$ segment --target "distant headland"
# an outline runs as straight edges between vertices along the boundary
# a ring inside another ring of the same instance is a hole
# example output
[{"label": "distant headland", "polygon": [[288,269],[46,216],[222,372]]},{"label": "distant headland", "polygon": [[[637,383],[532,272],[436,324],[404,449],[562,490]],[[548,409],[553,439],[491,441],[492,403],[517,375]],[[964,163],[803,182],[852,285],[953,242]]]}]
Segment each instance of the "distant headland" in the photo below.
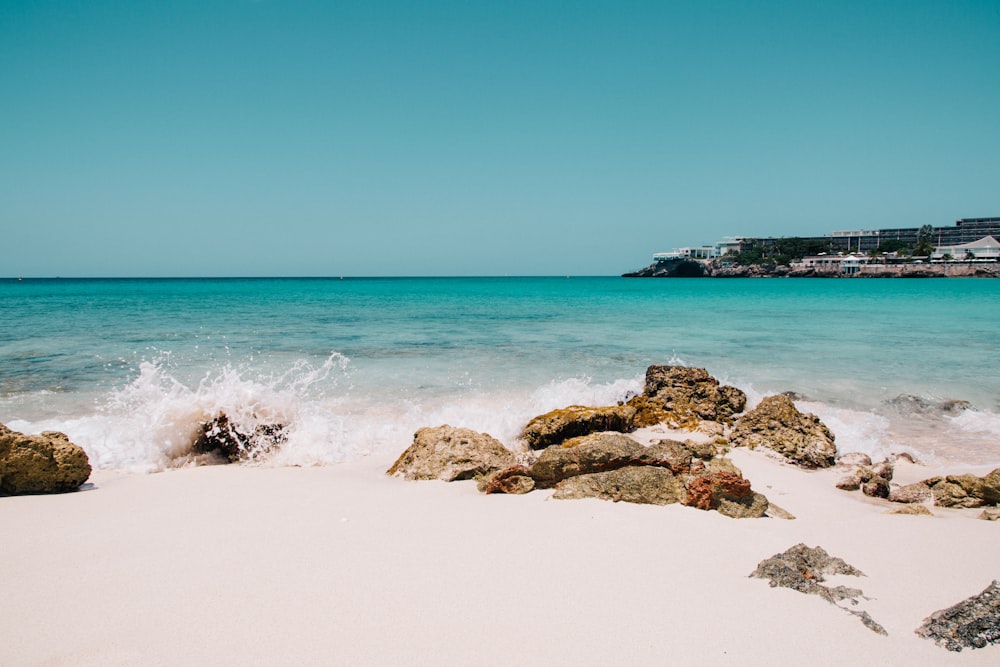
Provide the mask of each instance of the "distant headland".
[{"label": "distant headland", "polygon": [[622,277],[1000,277],[1000,217],[959,219],[953,226],[841,231],[818,237],[728,237],[712,245],[677,248],[671,251],[654,254],[652,264],[635,272],[625,273]]}]

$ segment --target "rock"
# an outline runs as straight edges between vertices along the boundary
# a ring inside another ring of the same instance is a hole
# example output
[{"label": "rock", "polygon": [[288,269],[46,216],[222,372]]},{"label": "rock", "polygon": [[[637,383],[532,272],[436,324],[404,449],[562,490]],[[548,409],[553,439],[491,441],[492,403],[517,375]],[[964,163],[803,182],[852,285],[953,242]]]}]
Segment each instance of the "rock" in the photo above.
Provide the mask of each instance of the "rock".
[{"label": "rock", "polygon": [[731,423],[733,416],[745,410],[746,394],[734,387],[722,385],[704,369],[679,366],[652,365],[647,368],[644,393],[627,403],[635,409],[635,427],[643,427],[663,423],[692,430],[698,429],[703,421],[719,422],[724,424]]},{"label": "rock", "polygon": [[714,458],[719,451],[716,444],[713,442],[697,442],[693,440],[687,440],[684,444],[690,449],[695,457],[705,460],[710,460]]},{"label": "rock", "polygon": [[783,552],[761,562],[750,576],[768,580],[771,587],[784,587],[804,593],[817,595],[851,614],[859,617],[866,627],[879,634],[886,635],[886,631],[866,613],[840,607],[838,603],[845,600],[852,604],[857,604],[859,598],[863,597],[863,591],[842,586],[831,587],[823,586],[825,575],[865,576],[863,573],[839,558],[832,557],[821,547],[810,548],[800,543]]},{"label": "rock", "polygon": [[1000,643],[1000,582],[995,580],[978,595],[969,598],[951,607],[936,612],[927,617],[915,632],[919,636],[933,640],[936,644],[949,650],[958,652],[966,648],[983,648],[990,644]]},{"label": "rock", "polygon": [[628,466],[611,471],[579,475],[564,480],[556,485],[553,498],[562,499],[572,499],[593,497],[607,500],[662,505],[680,502],[684,496],[684,483],[667,468],[648,466]]},{"label": "rock", "polygon": [[558,444],[568,439],[596,432],[611,431],[626,432],[634,430],[635,409],[627,405],[623,406],[594,407],[572,406],[564,409],[552,411],[534,418],[523,429],[521,436],[532,449],[540,449],[554,444]]},{"label": "rock", "polygon": [[504,494],[523,494],[532,491],[535,487],[535,483],[528,473],[528,467],[517,465],[479,478],[477,482],[477,488],[482,492],[489,494],[499,493]]},{"label": "rock", "polygon": [[874,476],[868,481],[862,484],[861,489],[864,494],[871,497],[882,498],[888,498],[890,494],[890,485],[888,480],[878,476]]},{"label": "rock", "polygon": [[921,504],[909,504],[886,511],[886,514],[906,515],[925,516],[933,516],[933,513],[925,506]]},{"label": "rock", "polygon": [[647,454],[654,457],[660,461],[666,462],[667,467],[675,474],[684,474],[690,471],[692,461],[695,453],[684,443],[665,439],[651,445],[647,449]]},{"label": "rock", "polygon": [[931,492],[929,487],[923,482],[919,482],[908,485],[891,487],[888,498],[891,502],[901,503],[918,503],[923,502],[931,497]]},{"label": "rock", "polygon": [[931,489],[935,505],[942,507],[975,508],[986,504],[983,498],[983,479],[967,473],[967,475],[951,475],[933,485]]},{"label": "rock", "polygon": [[893,458],[895,462],[902,461],[907,462],[907,463],[919,465],[919,461],[911,454],[907,452],[902,452],[894,455]]},{"label": "rock", "polygon": [[977,518],[983,520],[992,521],[996,521],[1000,520],[1000,509],[984,509],[978,516]]},{"label": "rock", "polygon": [[489,435],[468,429],[444,425],[434,428],[423,428],[417,431],[412,445],[406,449],[388,471],[388,475],[403,477],[410,480],[422,480],[437,479],[447,481],[470,479],[515,466],[517,461],[514,454]]},{"label": "rock", "polygon": [[671,468],[676,461],[666,447],[652,446],[648,448],[625,435],[616,433],[597,433],[566,441],[563,445],[547,447],[529,469],[529,473],[538,488],[551,488],[564,479],[578,475],[609,471],[628,466],[653,466]]},{"label": "rock", "polygon": [[981,478],[983,483],[982,494],[984,501],[990,504],[1000,504],[1000,467]]},{"label": "rock", "polygon": [[231,463],[249,460],[257,460],[265,456],[282,445],[287,438],[284,424],[260,424],[248,430],[235,424],[223,413],[209,421],[201,423],[201,432],[192,446],[192,452],[199,454],[217,453]]},{"label": "rock", "polygon": [[894,468],[893,463],[887,459],[871,467],[873,477],[874,476],[880,477],[888,482],[892,480],[894,472]]},{"label": "rock", "polygon": [[836,466],[855,467],[862,466],[870,468],[872,465],[872,460],[868,455],[860,452],[850,452],[836,457]]},{"label": "rock", "polygon": [[697,430],[710,436],[717,437],[723,437],[725,433],[726,428],[724,424],[715,421],[703,420],[699,425]]},{"label": "rock", "polygon": [[0,424],[0,493],[13,495],[30,494],[61,493],[77,490],[90,477],[91,467],[86,452],[79,446],[71,442],[65,434],[58,432],[44,432],[40,435],[27,435],[13,431]]},{"label": "rock", "polygon": [[822,468],[834,465],[836,450],[833,433],[813,414],[799,412],[788,397],[780,394],[764,398],[757,408],[747,413],[738,420],[730,438],[734,446],[746,446],[752,449],[761,446],[781,454],[792,462],[807,468]]},{"label": "rock", "polygon": [[856,468],[836,482],[836,488],[849,491],[855,491],[860,489],[865,480],[863,470],[862,468]]},{"label": "rock", "polygon": [[692,479],[686,485],[686,498],[683,504],[705,510],[715,509],[720,513],[733,518],[759,518],[768,510],[768,501],[763,495],[753,492],[749,481],[738,474],[731,472],[718,472],[712,474]]}]

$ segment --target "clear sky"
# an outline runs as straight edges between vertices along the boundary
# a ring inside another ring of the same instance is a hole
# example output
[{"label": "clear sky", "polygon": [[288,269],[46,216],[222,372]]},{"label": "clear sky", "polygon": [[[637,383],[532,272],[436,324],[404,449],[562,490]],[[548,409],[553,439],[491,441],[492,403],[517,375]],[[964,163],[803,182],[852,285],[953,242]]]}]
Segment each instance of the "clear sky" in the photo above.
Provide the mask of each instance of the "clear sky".
[{"label": "clear sky", "polygon": [[1000,0],[660,2],[510,0],[486,2],[218,0],[2,1],[0,18],[0,276],[487,275],[614,275],[648,264],[653,252],[714,241],[724,235],[816,235],[844,229],[950,224],[960,217],[1000,216]]}]

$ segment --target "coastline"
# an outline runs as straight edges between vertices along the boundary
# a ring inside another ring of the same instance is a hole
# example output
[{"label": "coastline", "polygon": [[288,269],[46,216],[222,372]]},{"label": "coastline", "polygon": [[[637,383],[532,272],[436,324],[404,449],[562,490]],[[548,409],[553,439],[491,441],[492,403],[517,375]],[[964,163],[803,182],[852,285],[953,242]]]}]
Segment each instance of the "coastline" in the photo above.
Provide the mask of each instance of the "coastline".
[{"label": "coastline", "polygon": [[839,268],[831,269],[807,268],[797,269],[784,265],[731,265],[713,260],[659,261],[636,271],[622,274],[623,278],[663,278],[686,277],[745,278],[791,277],[796,278],[1000,278],[1000,264],[993,262],[968,262],[881,264],[861,265],[854,273],[846,273]]},{"label": "coastline", "polygon": [[[999,647],[951,653],[912,633],[924,617],[979,592],[1000,574],[995,563],[996,523],[974,520],[978,510],[933,509],[934,517],[887,515],[888,503],[833,488],[834,471],[805,471],[752,451],[734,450],[731,456],[755,487],[798,518],[739,520],[676,505],[662,507],[588,500],[559,501],[546,490],[524,496],[480,495],[473,482],[409,482],[384,476],[392,457],[378,456],[329,467],[208,466],[140,476],[98,470],[85,490],[66,495],[4,497],[0,528],[9,537],[0,556],[6,583],[0,625],[13,629],[0,648],[4,665],[245,664],[503,664],[663,664],[788,664],[808,655],[815,664],[995,664]],[[747,578],[760,561],[799,543],[822,547],[868,575],[835,581],[864,590],[864,607],[890,634],[881,637],[821,599]]]}]

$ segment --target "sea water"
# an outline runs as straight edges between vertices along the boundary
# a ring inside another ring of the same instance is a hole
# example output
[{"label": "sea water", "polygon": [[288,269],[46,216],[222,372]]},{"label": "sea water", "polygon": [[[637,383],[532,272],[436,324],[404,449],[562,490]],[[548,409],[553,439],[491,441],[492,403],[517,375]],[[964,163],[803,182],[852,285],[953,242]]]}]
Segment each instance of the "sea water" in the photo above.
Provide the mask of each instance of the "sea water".
[{"label": "sea water", "polygon": [[201,423],[223,412],[249,433],[257,423],[285,424],[287,441],[262,463],[278,465],[330,464],[374,453],[392,456],[409,446],[415,429],[447,423],[487,432],[514,447],[520,429],[535,415],[572,404],[608,405],[641,391],[644,371],[652,363],[703,367],[719,379],[747,391],[751,406],[770,393],[794,391],[799,408],[817,414],[834,431],[840,451],[862,451],[876,457],[907,450],[928,461],[991,467],[1000,464],[1000,281],[981,279],[643,279],[562,277],[550,278],[0,280],[0,422],[22,432],[62,431],[85,449],[96,467],[154,471],[184,462]]}]

